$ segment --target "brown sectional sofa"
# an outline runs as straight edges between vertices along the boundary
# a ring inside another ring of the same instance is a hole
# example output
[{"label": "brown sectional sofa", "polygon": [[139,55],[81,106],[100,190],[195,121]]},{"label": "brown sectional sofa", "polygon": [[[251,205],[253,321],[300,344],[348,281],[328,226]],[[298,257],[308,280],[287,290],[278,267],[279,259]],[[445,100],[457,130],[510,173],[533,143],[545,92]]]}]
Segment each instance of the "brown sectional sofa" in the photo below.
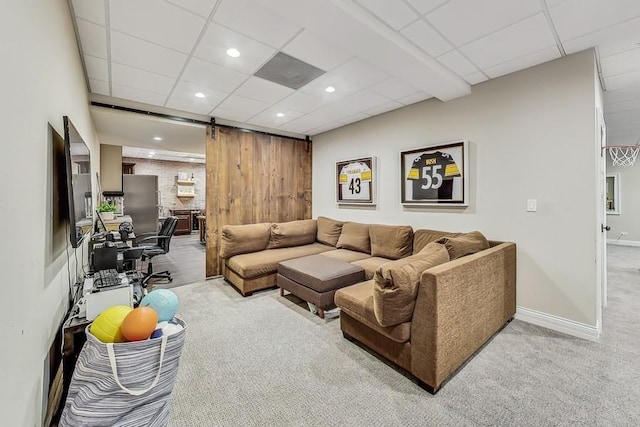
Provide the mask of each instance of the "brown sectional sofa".
[{"label": "brown sectional sofa", "polygon": [[345,339],[356,340],[406,371],[433,394],[476,352],[495,334],[509,322],[515,313],[516,248],[514,243],[487,241],[479,232],[453,233],[434,230],[413,230],[407,226],[372,225],[338,221],[320,217],[316,220],[306,220],[275,224],[258,224],[223,227],[221,243],[224,277],[247,296],[256,290],[275,286],[278,263],[289,259],[318,254],[361,266],[365,271],[365,281],[337,290],[334,303],[341,309],[340,322]]}]

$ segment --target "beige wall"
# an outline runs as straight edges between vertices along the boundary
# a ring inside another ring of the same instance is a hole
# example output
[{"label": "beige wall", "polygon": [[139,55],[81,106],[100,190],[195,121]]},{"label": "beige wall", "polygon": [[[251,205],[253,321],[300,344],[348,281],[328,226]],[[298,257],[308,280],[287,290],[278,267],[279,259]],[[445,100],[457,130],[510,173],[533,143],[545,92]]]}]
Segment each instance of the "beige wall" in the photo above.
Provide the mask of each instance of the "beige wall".
[{"label": "beige wall", "polygon": [[[152,160],[140,158],[124,158],[123,162],[135,163],[135,174],[142,175],[158,175],[158,180],[159,190],[161,193],[161,202],[164,209],[205,209],[205,199],[206,193],[205,180],[205,165],[196,163],[159,160]],[[181,197],[177,197],[177,181],[178,172],[185,172],[190,176],[194,173],[195,181],[195,197],[191,198]]]},{"label": "beige wall", "polygon": [[[491,239],[517,242],[518,247],[517,305],[548,319],[561,319],[566,324],[577,322],[593,333],[598,326],[597,296],[600,284],[596,269],[598,221],[596,210],[599,193],[596,167],[599,155],[595,133],[594,57],[592,51],[587,51],[474,86],[471,95],[444,103],[437,100],[430,100],[316,136],[313,140],[313,217],[321,215],[347,220],[411,225],[415,227],[449,230],[480,230]],[[400,203],[399,150],[458,140],[470,140],[470,206],[464,209],[404,208]],[[378,205],[372,209],[335,206],[334,181],[335,161],[369,155],[378,155]],[[526,212],[526,199],[537,199],[538,212]]]},{"label": "beige wall", "polygon": [[[43,374],[45,359],[66,309],[69,290],[67,266],[72,273],[76,270],[74,251],[63,252],[60,260],[54,261],[55,268],[45,260],[45,241],[51,214],[47,210],[47,183],[51,178],[48,168],[47,125],[49,121],[62,136],[63,132],[63,115],[68,115],[91,150],[93,171],[99,170],[99,145],[89,113],[86,86],[66,0],[4,1],[0,18],[0,55],[2,62],[0,69],[0,121],[3,135],[0,162],[0,206],[3,213],[0,230],[4,243],[0,259],[2,272],[0,317],[2,350],[0,354],[0,410],[3,426],[38,426],[42,424],[43,388],[48,387]],[[81,260],[82,251],[78,250],[77,258]]]}]

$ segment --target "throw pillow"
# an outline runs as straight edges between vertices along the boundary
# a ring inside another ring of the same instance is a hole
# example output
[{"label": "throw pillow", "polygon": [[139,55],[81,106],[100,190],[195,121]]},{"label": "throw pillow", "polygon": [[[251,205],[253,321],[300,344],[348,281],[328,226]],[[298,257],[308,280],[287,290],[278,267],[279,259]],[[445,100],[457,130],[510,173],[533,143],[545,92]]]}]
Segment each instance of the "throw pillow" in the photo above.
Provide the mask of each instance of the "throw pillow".
[{"label": "throw pillow", "polygon": [[343,226],[340,236],[336,245],[337,248],[348,249],[369,254],[371,250],[369,232],[369,224],[364,224],[352,222],[346,222]]},{"label": "throw pillow", "polygon": [[375,257],[380,257],[394,260],[412,255],[413,229],[409,226],[372,225],[369,228],[369,232],[371,244],[371,255]]},{"label": "throw pillow", "polygon": [[374,312],[376,319],[381,326],[386,327],[410,321],[412,317],[418,290],[422,273],[426,270],[449,261],[449,255],[443,244],[431,243],[424,248],[420,253],[384,264],[376,272],[374,278],[374,290],[373,294]]},{"label": "throw pillow", "polygon": [[488,249],[490,246],[488,241],[483,234],[478,231],[472,231],[474,232],[465,233],[455,237],[447,237],[441,238],[438,242],[444,244],[448,252],[451,259],[452,260],[468,255],[476,253],[482,250]]},{"label": "throw pillow", "polygon": [[315,242],[317,230],[316,220],[310,219],[308,220],[300,220],[281,223],[275,223],[271,225],[270,236],[268,247],[268,249],[289,247],[310,244]]},{"label": "throw pillow", "polygon": [[317,219],[317,233],[316,240],[321,243],[331,246],[335,247],[337,243],[341,233],[343,225],[343,222],[335,220],[325,217],[319,216]]},{"label": "throw pillow", "polygon": [[266,249],[269,241],[271,223],[260,223],[258,224],[236,225],[227,225],[223,227],[222,231],[220,251],[220,257],[226,259],[239,254],[261,251]]}]

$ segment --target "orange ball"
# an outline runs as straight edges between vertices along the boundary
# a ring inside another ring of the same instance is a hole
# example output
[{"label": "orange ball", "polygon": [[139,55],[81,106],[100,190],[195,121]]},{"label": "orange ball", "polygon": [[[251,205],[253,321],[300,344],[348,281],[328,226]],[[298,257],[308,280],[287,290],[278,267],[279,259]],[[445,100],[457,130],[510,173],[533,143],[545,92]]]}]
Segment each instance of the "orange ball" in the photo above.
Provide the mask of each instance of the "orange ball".
[{"label": "orange ball", "polygon": [[122,335],[129,341],[138,341],[147,339],[154,331],[158,322],[158,316],[155,310],[149,307],[139,307],[132,310],[125,318],[121,327]]}]

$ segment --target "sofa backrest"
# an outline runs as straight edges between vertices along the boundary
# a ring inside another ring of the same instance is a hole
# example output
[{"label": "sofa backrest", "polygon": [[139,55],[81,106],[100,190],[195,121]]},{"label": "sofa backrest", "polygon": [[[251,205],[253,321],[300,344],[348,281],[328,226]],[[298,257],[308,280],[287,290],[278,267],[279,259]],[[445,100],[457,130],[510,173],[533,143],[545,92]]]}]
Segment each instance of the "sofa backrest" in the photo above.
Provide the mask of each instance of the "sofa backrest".
[{"label": "sofa backrest", "polygon": [[369,233],[370,224],[365,224],[353,222],[344,222],[341,233],[336,246],[339,249],[347,249],[369,254],[371,253],[371,247]]},{"label": "sofa backrest", "polygon": [[411,226],[395,225],[384,225],[374,224],[369,227],[369,233],[371,245],[371,255],[375,257],[380,257],[394,260],[406,257],[412,254],[413,236],[414,234]]},{"label": "sofa backrest", "polygon": [[220,258],[227,259],[235,255],[259,251],[266,249],[269,243],[270,235],[271,223],[259,223],[257,224],[233,225],[225,225],[222,230],[222,234],[220,244]]},{"label": "sofa backrest", "polygon": [[304,245],[313,243],[316,239],[317,231],[317,225],[316,220],[312,219],[300,220],[271,224],[269,241],[267,249],[282,248]]},{"label": "sofa backrest", "polygon": [[427,229],[419,229],[414,232],[413,243],[413,254],[417,254],[428,244],[436,241],[443,237],[453,237],[461,235],[463,233],[450,232],[437,230]]},{"label": "sofa backrest", "polygon": [[325,217],[319,216],[317,219],[317,231],[316,240],[321,243],[327,245],[335,247],[342,231],[343,226],[343,222],[332,219]]}]

